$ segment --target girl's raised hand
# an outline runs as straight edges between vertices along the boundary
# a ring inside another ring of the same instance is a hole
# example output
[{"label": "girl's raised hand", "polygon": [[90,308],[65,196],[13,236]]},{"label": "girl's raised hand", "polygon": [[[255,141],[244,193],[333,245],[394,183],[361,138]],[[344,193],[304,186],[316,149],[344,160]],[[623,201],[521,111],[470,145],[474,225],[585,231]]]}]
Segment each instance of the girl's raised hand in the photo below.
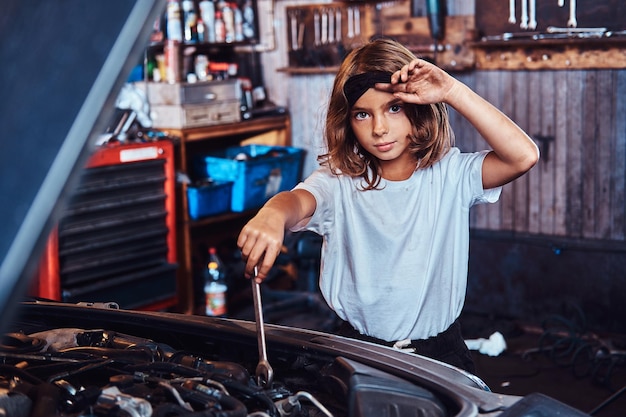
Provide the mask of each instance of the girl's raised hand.
[{"label": "girl's raised hand", "polygon": [[421,59],[415,59],[391,75],[391,84],[376,84],[376,88],[380,90],[390,92],[405,102],[416,104],[432,104],[442,102],[447,102],[450,94],[457,82],[453,77],[435,65]]}]

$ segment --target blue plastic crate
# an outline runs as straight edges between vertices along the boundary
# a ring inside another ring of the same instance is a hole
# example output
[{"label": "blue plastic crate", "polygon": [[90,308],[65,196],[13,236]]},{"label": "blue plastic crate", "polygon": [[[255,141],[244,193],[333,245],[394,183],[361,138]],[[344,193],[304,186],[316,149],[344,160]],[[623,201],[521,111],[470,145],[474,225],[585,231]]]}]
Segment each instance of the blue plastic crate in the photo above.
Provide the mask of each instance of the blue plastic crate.
[{"label": "blue plastic crate", "polygon": [[233,181],[231,204],[230,208],[234,213],[260,207],[275,194],[292,189],[300,180],[304,151],[300,148],[252,144],[250,145],[227,148],[218,153],[204,156],[198,163],[197,167],[199,175],[222,181]]},{"label": "blue plastic crate", "polygon": [[198,187],[187,187],[188,207],[189,215],[192,219],[196,220],[200,218],[223,213],[230,211],[230,206],[233,182],[231,181],[214,181],[212,183]]}]

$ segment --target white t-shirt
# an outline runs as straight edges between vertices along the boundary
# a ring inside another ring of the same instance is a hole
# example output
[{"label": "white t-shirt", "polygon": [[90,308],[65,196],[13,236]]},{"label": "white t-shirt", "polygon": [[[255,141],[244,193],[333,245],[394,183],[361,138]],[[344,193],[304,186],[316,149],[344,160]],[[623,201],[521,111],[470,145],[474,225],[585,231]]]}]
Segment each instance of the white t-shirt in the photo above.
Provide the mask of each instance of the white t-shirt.
[{"label": "white t-shirt", "polygon": [[441,161],[429,168],[417,170],[409,179],[402,181],[381,181],[381,189],[363,191],[362,179],[332,174],[327,167],[321,167],[295,187],[310,191],[318,202],[315,212],[308,222],[294,227],[291,231],[310,230],[324,236],[319,287],[327,303],[342,318],[363,334],[389,341],[409,339],[424,339],[446,330],[460,315],[464,302],[467,282],[469,247],[469,208],[475,204],[498,201],[502,187],[483,191],[482,180],[482,163],[487,152],[461,153],[458,148],[452,148]]}]

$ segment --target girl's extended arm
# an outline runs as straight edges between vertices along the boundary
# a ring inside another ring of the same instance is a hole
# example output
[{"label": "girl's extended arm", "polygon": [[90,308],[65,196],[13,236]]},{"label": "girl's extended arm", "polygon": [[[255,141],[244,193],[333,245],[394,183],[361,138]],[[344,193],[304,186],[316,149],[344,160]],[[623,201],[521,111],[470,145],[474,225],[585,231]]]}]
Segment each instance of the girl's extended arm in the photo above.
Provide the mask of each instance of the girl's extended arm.
[{"label": "girl's extended arm", "polygon": [[528,135],[503,113],[465,85],[434,65],[422,60],[416,59],[392,75],[391,84],[384,88],[406,102],[420,104],[443,102],[447,103],[472,124],[494,151],[488,154],[483,164],[483,185],[485,189],[492,188],[506,184],[530,170],[538,162],[539,154],[537,146]]},{"label": "girl's extended arm", "polygon": [[245,275],[248,279],[254,275],[254,267],[258,265],[258,273],[257,278],[259,282],[266,278],[276,258],[279,254],[283,245],[285,230],[312,216],[316,206],[315,198],[307,191],[300,189],[286,192],[282,192],[271,198],[243,228],[238,237],[237,245],[241,250],[243,258],[246,262],[245,269]]}]

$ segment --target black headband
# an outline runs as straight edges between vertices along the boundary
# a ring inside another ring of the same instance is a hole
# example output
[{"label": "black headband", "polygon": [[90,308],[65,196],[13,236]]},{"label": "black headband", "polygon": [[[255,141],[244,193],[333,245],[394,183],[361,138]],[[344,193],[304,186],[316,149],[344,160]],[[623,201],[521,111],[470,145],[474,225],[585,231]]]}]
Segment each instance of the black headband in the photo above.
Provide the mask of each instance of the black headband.
[{"label": "black headband", "polygon": [[348,102],[349,107],[352,107],[355,103],[369,88],[373,88],[376,83],[391,83],[391,73],[375,71],[377,72],[368,72],[355,75],[348,79],[345,84],[343,90]]}]

